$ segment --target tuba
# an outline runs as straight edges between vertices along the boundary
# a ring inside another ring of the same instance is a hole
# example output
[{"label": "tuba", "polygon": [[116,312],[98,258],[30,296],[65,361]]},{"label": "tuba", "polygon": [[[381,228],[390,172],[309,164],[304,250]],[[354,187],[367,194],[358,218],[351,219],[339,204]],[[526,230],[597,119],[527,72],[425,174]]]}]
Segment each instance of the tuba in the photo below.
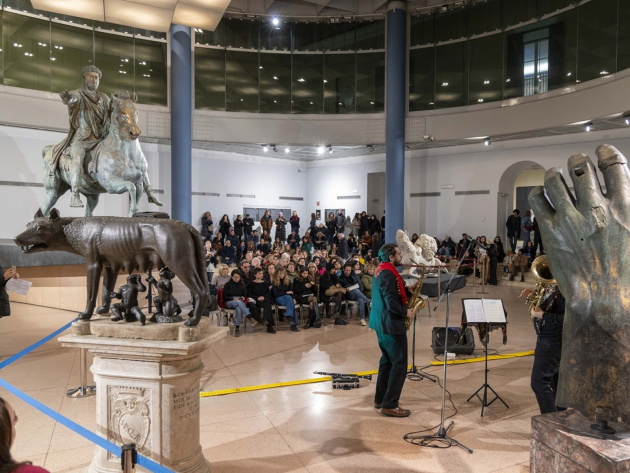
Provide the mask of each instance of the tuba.
[{"label": "tuba", "polygon": [[[536,288],[534,292],[526,297],[526,301],[530,314],[532,309],[538,308],[543,300],[548,289],[556,284],[556,280],[553,276],[549,267],[546,255],[540,255],[532,263],[531,269],[532,273],[537,279]],[[535,317],[530,315],[533,321]]]},{"label": "tuba", "polygon": [[[423,309],[426,305],[426,302],[420,293],[423,283],[424,277],[426,272],[426,268],[424,265],[420,265],[421,273],[420,277],[416,283],[415,288],[407,304],[407,308],[415,311]],[[412,319],[406,317],[405,320],[406,329],[409,330],[412,324]],[[415,313],[414,318],[415,320]]]}]

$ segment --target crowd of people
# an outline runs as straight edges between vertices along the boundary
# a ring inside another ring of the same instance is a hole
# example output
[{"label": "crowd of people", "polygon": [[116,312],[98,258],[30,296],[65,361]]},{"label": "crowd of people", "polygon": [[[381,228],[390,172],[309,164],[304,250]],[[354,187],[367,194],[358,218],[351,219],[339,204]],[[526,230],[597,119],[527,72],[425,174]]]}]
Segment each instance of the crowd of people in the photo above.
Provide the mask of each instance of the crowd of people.
[{"label": "crowd of people", "polygon": [[[383,242],[384,217],[380,219],[365,212],[358,213],[350,220],[340,208],[336,213],[330,212],[324,223],[317,224],[316,214],[312,213],[308,225],[302,224],[295,209],[287,220],[281,211],[274,220],[268,209],[258,223],[249,214],[239,215],[231,222],[227,214],[223,215],[216,226],[210,212],[205,212],[201,218],[201,235],[205,242],[207,270],[211,293],[217,293],[220,305],[235,311],[231,321],[235,326],[235,335],[240,336],[240,328],[246,317],[251,325],[263,322],[268,333],[275,333],[272,306],[284,307],[284,316],[290,323],[290,330],[296,332],[300,330],[295,307],[308,308],[308,317],[302,328],[320,327],[323,316],[333,318],[336,325],[345,325],[346,321],[340,316],[347,305],[344,301],[352,301],[358,308],[360,326],[366,326],[370,308],[372,278],[375,270],[374,259]],[[323,303],[323,314],[318,308]]]},{"label": "crowd of people", "polygon": [[[376,265],[372,263],[384,241],[385,216],[380,219],[364,211],[351,218],[340,209],[336,212],[329,212],[324,221],[319,223],[314,212],[306,225],[294,209],[288,218],[280,211],[275,220],[268,209],[257,222],[249,214],[237,215],[233,222],[226,213],[215,223],[210,211],[201,216],[201,236],[205,242],[208,278],[212,291],[218,292],[229,282],[228,291],[223,290],[224,306],[235,310],[234,323],[239,330],[245,316],[253,324],[264,321],[259,317],[260,308],[264,314],[268,332],[274,333],[269,307],[274,304],[286,307],[285,316],[291,322],[291,331],[300,331],[294,307],[296,303],[309,306],[309,318],[303,328],[314,327],[322,316],[318,312],[318,304],[323,303],[329,317],[333,317],[338,325],[344,323],[339,314],[343,299],[356,302],[359,310],[359,323],[365,326],[371,295],[371,280]],[[536,255],[538,247],[543,250],[540,234],[529,210],[522,219],[516,209],[506,224],[510,237],[506,248],[498,235],[489,243],[484,236],[479,236],[473,241],[465,232],[457,243],[448,236],[441,240],[436,237],[438,259],[465,258],[460,273],[469,274],[476,270],[475,277],[484,278],[488,284],[498,285],[499,272],[511,280],[520,272],[521,282]],[[257,277],[268,285],[268,293],[250,285]],[[520,237],[524,238],[522,248],[515,250],[512,246]],[[411,239],[414,244],[419,237],[415,232]]]}]

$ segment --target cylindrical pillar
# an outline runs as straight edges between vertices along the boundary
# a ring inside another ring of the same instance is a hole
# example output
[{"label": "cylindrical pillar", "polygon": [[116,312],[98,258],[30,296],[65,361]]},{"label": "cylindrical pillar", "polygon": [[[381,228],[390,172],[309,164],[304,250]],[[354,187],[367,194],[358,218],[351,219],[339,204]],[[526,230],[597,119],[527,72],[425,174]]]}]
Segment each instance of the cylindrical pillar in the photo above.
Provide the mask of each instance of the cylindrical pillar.
[{"label": "cylindrical pillar", "polygon": [[171,164],[171,172],[172,218],[192,224],[192,97],[192,71],[191,28],[179,25],[171,25]]},{"label": "cylindrical pillar", "polygon": [[396,230],[404,228],[404,166],[406,101],[406,79],[407,35],[406,31],[407,15],[405,2],[401,1],[389,2],[386,23],[386,180],[385,208],[386,214],[385,243],[396,242]]}]

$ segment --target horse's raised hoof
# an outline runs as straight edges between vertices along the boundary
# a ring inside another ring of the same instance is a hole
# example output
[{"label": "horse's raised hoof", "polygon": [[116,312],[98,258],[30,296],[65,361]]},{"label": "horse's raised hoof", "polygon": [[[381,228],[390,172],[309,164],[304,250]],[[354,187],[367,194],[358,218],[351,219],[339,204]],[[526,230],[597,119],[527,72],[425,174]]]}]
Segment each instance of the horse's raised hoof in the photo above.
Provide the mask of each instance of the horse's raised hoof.
[{"label": "horse's raised hoof", "polygon": [[105,306],[101,306],[97,308],[96,311],[97,314],[104,314],[109,312],[109,307]]},{"label": "horse's raised hoof", "polygon": [[153,195],[148,195],[148,201],[158,206],[163,206],[163,203]]},{"label": "horse's raised hoof", "polygon": [[198,325],[199,323],[199,319],[193,317],[187,320],[184,325],[186,326],[193,327]]}]

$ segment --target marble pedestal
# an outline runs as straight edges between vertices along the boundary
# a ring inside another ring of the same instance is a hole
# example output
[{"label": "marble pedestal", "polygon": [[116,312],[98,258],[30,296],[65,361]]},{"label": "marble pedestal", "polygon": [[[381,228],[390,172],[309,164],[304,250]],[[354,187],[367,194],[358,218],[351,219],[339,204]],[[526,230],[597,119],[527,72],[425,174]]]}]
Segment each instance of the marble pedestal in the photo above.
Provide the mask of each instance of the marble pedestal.
[{"label": "marble pedestal", "polygon": [[589,425],[595,423],[573,409],[544,415],[532,417],[532,435],[530,461],[530,473],[618,473],[630,471],[630,432],[622,431],[623,427],[616,424],[610,424],[618,432],[613,435],[604,435],[592,430]]},{"label": "marble pedestal", "polygon": [[[92,371],[97,389],[96,400],[97,434],[118,445],[135,443],[138,452],[178,473],[208,473],[211,465],[203,456],[199,438],[199,382],[203,363],[200,355],[213,342],[227,335],[228,327],[212,327],[208,318],[203,318],[198,327],[185,327],[181,324],[149,324],[143,327],[138,323],[114,323],[104,319],[73,323],[73,334],[58,338],[65,347],[87,348],[93,355]],[[93,473],[118,473],[122,470],[119,459],[98,446],[88,472]]]}]

